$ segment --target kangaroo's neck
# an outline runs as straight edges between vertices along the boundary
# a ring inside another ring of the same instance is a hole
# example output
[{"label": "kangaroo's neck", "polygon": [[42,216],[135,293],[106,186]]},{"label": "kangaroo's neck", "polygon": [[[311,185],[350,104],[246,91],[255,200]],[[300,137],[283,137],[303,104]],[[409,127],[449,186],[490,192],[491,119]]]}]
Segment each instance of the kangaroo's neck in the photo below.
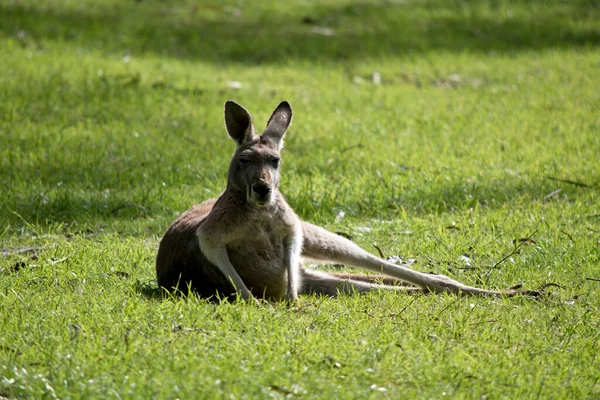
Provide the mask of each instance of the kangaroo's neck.
[{"label": "kangaroo's neck", "polygon": [[227,186],[225,190],[221,196],[225,196],[235,201],[236,204],[243,205],[248,203],[247,194],[244,190],[237,188],[228,181]]}]

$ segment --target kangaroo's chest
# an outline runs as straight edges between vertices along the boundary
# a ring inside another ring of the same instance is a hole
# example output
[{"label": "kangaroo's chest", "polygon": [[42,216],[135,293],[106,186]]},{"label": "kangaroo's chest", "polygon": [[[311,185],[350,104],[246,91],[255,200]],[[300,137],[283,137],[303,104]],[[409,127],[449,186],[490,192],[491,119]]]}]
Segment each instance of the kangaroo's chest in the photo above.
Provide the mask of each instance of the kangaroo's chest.
[{"label": "kangaroo's chest", "polygon": [[273,263],[278,264],[283,261],[284,253],[284,239],[287,233],[286,231],[277,227],[256,224],[245,229],[244,234],[232,242],[227,245],[228,252],[230,256],[241,258],[239,268],[249,268],[254,266],[252,261],[269,264]]},{"label": "kangaroo's chest", "polygon": [[245,222],[244,227],[234,241],[230,242],[227,246],[228,255],[232,264],[248,288],[260,296],[265,295],[272,297],[284,297],[287,291],[287,272],[284,260],[285,247],[284,242],[287,236],[293,232],[293,227],[285,223],[276,215],[259,218],[254,218]]}]

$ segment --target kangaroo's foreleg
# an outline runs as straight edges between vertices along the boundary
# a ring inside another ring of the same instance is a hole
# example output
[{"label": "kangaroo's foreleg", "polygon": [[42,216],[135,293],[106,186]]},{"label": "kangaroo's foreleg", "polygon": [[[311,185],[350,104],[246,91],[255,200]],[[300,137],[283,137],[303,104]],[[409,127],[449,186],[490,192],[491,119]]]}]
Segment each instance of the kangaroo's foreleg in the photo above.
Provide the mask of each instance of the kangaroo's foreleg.
[{"label": "kangaroo's foreleg", "polygon": [[223,245],[217,245],[210,239],[210,235],[206,233],[200,228],[197,233],[199,241],[200,250],[208,260],[218,268],[233,285],[238,294],[246,301],[253,299],[253,296],[231,263],[228,256],[226,247]]},{"label": "kangaroo's foreleg", "polygon": [[299,225],[297,231],[286,238],[284,244],[284,261],[287,272],[288,286],[287,299],[294,301],[298,299],[298,293],[300,289],[302,278],[300,272],[301,259],[302,241],[302,232]]},{"label": "kangaroo's foreleg", "polygon": [[303,221],[302,226],[304,238],[302,256],[306,258],[329,263],[333,262],[345,264],[383,274],[407,282],[436,293],[447,292],[467,294],[490,295],[503,295],[512,293],[475,288],[461,283],[443,275],[434,275],[422,273],[414,270],[405,265],[398,265],[376,257],[362,249],[351,241],[317,226]]}]

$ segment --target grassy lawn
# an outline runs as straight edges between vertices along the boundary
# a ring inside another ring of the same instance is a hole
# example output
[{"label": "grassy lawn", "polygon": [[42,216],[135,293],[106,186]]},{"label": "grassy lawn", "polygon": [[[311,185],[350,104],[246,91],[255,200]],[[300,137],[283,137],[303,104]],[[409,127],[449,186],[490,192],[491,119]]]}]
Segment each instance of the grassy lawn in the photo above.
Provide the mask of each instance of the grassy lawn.
[{"label": "grassy lawn", "polygon": [[[0,397],[17,398],[488,398],[600,398],[600,8],[596,1],[411,0],[403,1],[228,1],[2,0],[0,10]],[[154,260],[161,235],[180,212],[223,191],[228,162],[235,146],[224,130],[222,105],[230,98],[246,106],[261,128],[276,105],[285,98],[294,107],[294,121],[286,139],[281,190],[302,218],[348,235],[370,252],[415,259],[415,269],[446,275],[472,285],[502,289],[518,284],[547,293],[541,298],[463,298],[450,295],[416,296],[382,293],[336,299],[304,297],[296,304],[265,303],[259,306],[161,295],[154,279]]]}]

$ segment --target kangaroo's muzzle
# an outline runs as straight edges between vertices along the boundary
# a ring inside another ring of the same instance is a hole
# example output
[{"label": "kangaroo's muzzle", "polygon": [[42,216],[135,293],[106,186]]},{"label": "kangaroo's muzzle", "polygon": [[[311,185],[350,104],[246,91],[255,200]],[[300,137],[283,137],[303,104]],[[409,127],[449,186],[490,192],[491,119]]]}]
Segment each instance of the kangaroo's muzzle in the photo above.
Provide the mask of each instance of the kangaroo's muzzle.
[{"label": "kangaroo's muzzle", "polygon": [[251,198],[253,202],[259,205],[264,205],[268,203],[272,200],[272,187],[264,182],[258,182],[251,185]]}]

